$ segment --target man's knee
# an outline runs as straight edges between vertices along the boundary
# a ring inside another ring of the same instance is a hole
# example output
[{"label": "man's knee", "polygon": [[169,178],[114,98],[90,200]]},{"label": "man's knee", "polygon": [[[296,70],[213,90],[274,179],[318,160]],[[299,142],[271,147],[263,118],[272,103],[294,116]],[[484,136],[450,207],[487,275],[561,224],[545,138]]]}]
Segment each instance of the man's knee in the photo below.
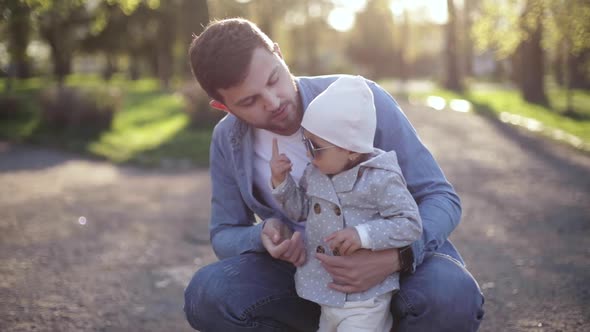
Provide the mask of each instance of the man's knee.
[{"label": "man's knee", "polygon": [[[451,325],[449,330],[458,331],[476,331],[483,316],[483,296],[477,283],[470,273],[460,263],[450,261],[447,267],[437,280],[426,288],[426,298],[430,300],[431,309],[439,314],[439,319],[442,321],[447,320]],[[453,258],[448,257],[436,257],[435,259],[449,260]]]},{"label": "man's knee", "polygon": [[414,331],[413,326],[417,332],[429,326],[438,331],[476,331],[483,317],[483,296],[476,281],[460,262],[449,256],[440,254],[436,254],[427,260],[414,275],[402,279],[402,290],[393,302],[394,315],[401,320],[399,331]]},{"label": "man's knee", "polygon": [[213,318],[214,313],[210,309],[215,307],[213,301],[218,300],[222,297],[222,294],[218,294],[223,291],[223,287],[216,287],[210,283],[220,279],[216,276],[217,270],[216,265],[208,265],[198,270],[195,274],[186,288],[184,294],[185,300],[184,309],[187,320],[192,327],[198,330],[203,328],[204,319]]}]

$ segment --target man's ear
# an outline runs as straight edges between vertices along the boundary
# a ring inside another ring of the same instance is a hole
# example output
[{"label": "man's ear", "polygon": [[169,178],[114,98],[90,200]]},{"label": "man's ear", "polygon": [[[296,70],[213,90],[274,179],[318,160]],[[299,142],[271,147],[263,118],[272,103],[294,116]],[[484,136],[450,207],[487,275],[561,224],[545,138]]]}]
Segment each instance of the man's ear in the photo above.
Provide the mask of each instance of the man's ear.
[{"label": "man's ear", "polygon": [[226,112],[230,112],[226,105],[221,102],[218,101],[213,99],[213,100],[210,101],[209,104],[212,108]]}]

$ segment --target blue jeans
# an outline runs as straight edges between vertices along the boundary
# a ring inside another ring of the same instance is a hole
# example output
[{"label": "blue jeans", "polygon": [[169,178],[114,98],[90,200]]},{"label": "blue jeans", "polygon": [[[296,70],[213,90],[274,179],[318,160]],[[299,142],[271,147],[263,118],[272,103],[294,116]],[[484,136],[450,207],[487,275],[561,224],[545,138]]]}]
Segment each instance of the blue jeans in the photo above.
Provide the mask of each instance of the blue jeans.
[{"label": "blue jeans", "polygon": [[[273,259],[269,255],[252,253],[222,260],[202,268],[195,274],[185,291],[185,310],[188,321],[192,327],[202,332],[233,331],[317,331],[320,309],[318,305],[298,297],[296,293],[293,279],[295,268],[289,263]],[[401,332],[419,331],[423,332],[432,331],[476,331],[483,317],[483,296],[476,281],[466,269],[461,257],[451,243],[447,241],[435,254],[425,259],[413,274],[402,275],[400,280],[401,288],[392,301],[392,312],[394,320],[394,331]]]}]

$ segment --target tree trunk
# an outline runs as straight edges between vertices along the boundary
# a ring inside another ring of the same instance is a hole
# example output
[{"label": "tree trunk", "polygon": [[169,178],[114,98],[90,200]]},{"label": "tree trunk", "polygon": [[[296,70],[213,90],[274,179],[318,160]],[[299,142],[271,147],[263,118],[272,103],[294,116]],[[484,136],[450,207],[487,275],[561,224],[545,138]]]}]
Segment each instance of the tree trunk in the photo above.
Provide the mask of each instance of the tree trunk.
[{"label": "tree trunk", "polygon": [[398,62],[399,68],[399,76],[402,83],[403,88],[405,89],[405,84],[408,79],[410,71],[409,65],[406,59],[406,53],[405,53],[409,46],[410,34],[409,16],[408,12],[405,8],[403,11],[403,19],[401,29],[399,51],[399,58]]},{"label": "tree trunk", "polygon": [[30,62],[26,52],[30,39],[31,30],[30,13],[30,9],[25,5],[19,2],[17,2],[8,18],[7,23],[9,34],[9,48],[10,60],[14,67],[14,76],[20,78],[28,78],[31,74]]},{"label": "tree trunk", "polygon": [[563,41],[563,46],[562,50],[563,58],[562,56],[563,66],[562,70],[563,76],[563,80],[566,91],[566,107],[564,111],[565,115],[570,117],[575,118],[577,115],[573,107],[572,74],[571,76],[573,62],[571,58],[570,51],[570,46],[571,44],[567,37]]},{"label": "tree trunk", "polygon": [[141,57],[135,52],[130,52],[129,57],[129,59],[128,76],[130,80],[135,81],[139,79],[140,77],[140,65],[139,61],[141,61]]},{"label": "tree trunk", "polygon": [[458,50],[456,31],[456,14],[453,0],[447,0],[448,16],[448,21],[446,29],[446,48],[445,52],[446,58],[446,77],[444,83],[444,87],[450,90],[460,92],[464,89],[461,81],[461,77],[459,71],[457,50]]},{"label": "tree trunk", "polygon": [[104,80],[106,81],[110,81],[115,72],[117,71],[116,58],[117,57],[112,54],[108,53],[105,54],[106,62],[105,67],[102,74]]},{"label": "tree trunk", "polygon": [[578,89],[590,89],[590,72],[586,68],[586,64],[590,64],[590,50],[587,49],[576,55],[571,55],[569,58],[569,76],[571,80],[571,88]]},{"label": "tree trunk", "polygon": [[53,72],[59,84],[62,86],[66,76],[67,76],[71,73],[71,69],[72,53],[68,48],[65,41],[59,37],[61,35],[64,39],[68,37],[66,37],[57,30],[48,41],[50,46],[53,64]]},{"label": "tree trunk", "polygon": [[175,21],[175,17],[174,12],[164,11],[159,14],[159,27],[158,34],[159,40],[156,44],[156,49],[157,75],[160,81],[160,85],[164,90],[168,90],[170,87],[170,83],[173,73],[173,60],[174,62],[173,52],[174,42],[176,38]]},{"label": "tree trunk", "polygon": [[[207,25],[209,21],[209,9],[207,0],[184,0],[181,6],[179,7],[180,11],[179,16],[181,20],[178,34],[181,41],[186,43],[182,45],[186,47],[192,42],[193,35],[199,35]],[[183,54],[181,58],[176,60],[181,63],[176,69],[181,72],[179,76],[184,76],[185,79],[190,79],[192,76],[192,72],[184,54]]]},{"label": "tree trunk", "polygon": [[63,85],[66,76],[71,73],[71,63],[73,55],[72,38],[72,30],[60,22],[55,12],[49,12],[47,17],[44,18],[41,27],[41,34],[50,46],[53,65],[53,73],[60,86]]},{"label": "tree trunk", "polygon": [[305,32],[304,36],[305,40],[305,54],[306,58],[305,73],[308,75],[317,75],[319,70],[318,69],[317,43],[318,37],[314,32],[316,31],[317,27],[317,19],[311,16],[309,11],[310,5],[309,0],[305,0],[305,15],[306,15],[304,27]]},{"label": "tree trunk", "polygon": [[464,61],[463,72],[465,76],[473,76],[473,44],[471,36],[471,31],[473,24],[472,16],[473,4],[473,0],[468,0],[464,2],[463,15],[464,13],[464,34],[463,32],[464,40],[464,48],[463,46],[464,54]]},{"label": "tree trunk", "polygon": [[529,38],[523,41],[520,46],[520,51],[519,58],[521,73],[519,83],[521,93],[524,99],[529,102],[546,106],[548,102],[545,91],[544,82],[545,71],[544,66],[544,52],[541,45],[542,35],[542,26],[539,17],[538,20],[537,24],[529,33]]}]

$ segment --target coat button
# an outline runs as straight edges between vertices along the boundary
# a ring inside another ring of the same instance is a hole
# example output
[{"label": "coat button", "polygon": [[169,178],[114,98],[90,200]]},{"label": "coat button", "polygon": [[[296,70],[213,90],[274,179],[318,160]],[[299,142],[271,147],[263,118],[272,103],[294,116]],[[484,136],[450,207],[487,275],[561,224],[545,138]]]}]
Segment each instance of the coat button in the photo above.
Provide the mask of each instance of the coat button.
[{"label": "coat button", "polygon": [[325,253],[325,250],[323,246],[317,246],[316,251],[316,253]]},{"label": "coat button", "polygon": [[314,206],[314,211],[316,214],[320,214],[321,212],[321,207],[319,203],[315,203]]},{"label": "coat button", "polygon": [[341,214],[341,210],[340,207],[336,206],[334,209],[335,214],[338,216],[342,215]]}]

